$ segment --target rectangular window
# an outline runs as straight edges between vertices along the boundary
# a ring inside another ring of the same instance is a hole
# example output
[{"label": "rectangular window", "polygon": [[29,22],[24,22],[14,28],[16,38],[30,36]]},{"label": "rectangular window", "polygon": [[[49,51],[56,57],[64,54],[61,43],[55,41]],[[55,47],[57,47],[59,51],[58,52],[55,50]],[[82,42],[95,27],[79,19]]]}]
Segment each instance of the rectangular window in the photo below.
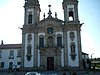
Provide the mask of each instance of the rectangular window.
[{"label": "rectangular window", "polygon": [[28,24],[32,24],[32,14],[29,14],[28,17]]},{"label": "rectangular window", "polygon": [[14,51],[12,49],[10,52],[9,59],[14,59]]},{"label": "rectangular window", "polygon": [[44,47],[44,38],[42,37],[40,37],[39,42],[39,47]]},{"label": "rectangular window", "polygon": [[0,58],[2,58],[2,51],[0,51]]},{"label": "rectangular window", "polygon": [[49,34],[53,34],[53,28],[51,27],[47,29],[47,33]]},{"label": "rectangular window", "polygon": [[9,62],[9,68],[12,69],[13,67],[13,62]]},{"label": "rectangular window", "polygon": [[21,62],[17,62],[17,65],[21,65]]},{"label": "rectangular window", "polygon": [[21,57],[21,50],[17,50],[17,57]]},{"label": "rectangular window", "polygon": [[61,47],[62,45],[62,37],[57,37],[57,47]]},{"label": "rectangular window", "polygon": [[1,62],[1,68],[4,68],[4,62]]}]

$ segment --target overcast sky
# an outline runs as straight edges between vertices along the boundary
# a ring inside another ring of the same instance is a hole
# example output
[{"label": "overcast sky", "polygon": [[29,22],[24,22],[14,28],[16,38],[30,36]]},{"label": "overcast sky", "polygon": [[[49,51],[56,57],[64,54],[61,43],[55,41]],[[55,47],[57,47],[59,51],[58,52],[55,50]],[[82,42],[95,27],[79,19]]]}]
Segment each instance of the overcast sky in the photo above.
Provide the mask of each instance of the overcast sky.
[{"label": "overcast sky", "polygon": [[[82,51],[87,53],[90,54],[89,56],[93,53],[94,53],[93,57],[100,57],[100,28],[100,0],[79,0],[79,5],[78,9],[79,15],[79,19],[81,23],[85,23],[84,24],[81,28],[82,47]],[[0,0],[0,40],[3,40],[4,42],[4,44],[11,44],[22,43],[22,33],[20,29],[18,28],[21,27],[22,27],[24,23],[24,7],[23,9],[24,4],[24,0]],[[40,4],[41,12],[41,19],[43,19],[43,13],[46,13],[46,17],[47,16],[49,15],[47,14],[49,9],[48,10],[48,5],[50,4],[52,5],[51,10],[53,14],[51,15],[54,16],[55,14],[55,12],[57,12],[57,16],[58,18],[63,20],[63,16],[62,1],[64,0],[39,0]]]}]

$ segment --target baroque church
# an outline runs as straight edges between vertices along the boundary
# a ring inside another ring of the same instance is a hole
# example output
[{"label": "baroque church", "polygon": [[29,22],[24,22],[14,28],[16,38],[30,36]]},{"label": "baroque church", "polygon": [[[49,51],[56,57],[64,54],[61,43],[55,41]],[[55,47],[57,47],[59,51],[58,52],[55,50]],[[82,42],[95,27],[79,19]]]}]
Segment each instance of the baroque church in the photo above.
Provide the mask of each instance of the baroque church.
[{"label": "baroque church", "polygon": [[[18,65],[22,68],[24,69],[43,70],[62,70],[70,68],[70,67],[75,68],[81,68],[82,66],[82,58],[81,39],[81,27],[82,25],[79,20],[78,15],[78,1],[76,0],[63,0],[62,4],[64,13],[63,12],[64,17],[64,21],[60,19],[57,18],[57,13],[55,13],[55,17],[52,17],[52,13],[50,8],[51,6],[50,4],[49,6],[48,17],[45,17],[45,13],[44,15],[44,19],[42,20],[40,20],[40,11],[41,13],[40,5],[38,0],[25,0],[24,10],[25,8],[24,24],[22,28],[22,44],[8,44],[6,45],[2,43],[0,46],[0,57],[1,67],[5,67],[8,68],[9,66]],[[7,57],[9,57],[7,60],[1,59],[4,52],[2,51],[9,51],[6,53],[9,53]],[[4,65],[5,63],[6,65]],[[9,62],[6,62],[7,61]]]}]

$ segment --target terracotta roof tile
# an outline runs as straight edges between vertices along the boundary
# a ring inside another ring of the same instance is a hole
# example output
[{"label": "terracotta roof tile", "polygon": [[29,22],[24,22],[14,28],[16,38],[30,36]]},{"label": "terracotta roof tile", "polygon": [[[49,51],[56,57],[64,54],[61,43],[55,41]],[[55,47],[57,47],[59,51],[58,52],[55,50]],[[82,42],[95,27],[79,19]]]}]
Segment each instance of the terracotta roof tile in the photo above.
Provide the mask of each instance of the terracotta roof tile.
[{"label": "terracotta roof tile", "polygon": [[21,49],[22,45],[23,44],[2,44],[4,45],[0,45],[0,49]]}]

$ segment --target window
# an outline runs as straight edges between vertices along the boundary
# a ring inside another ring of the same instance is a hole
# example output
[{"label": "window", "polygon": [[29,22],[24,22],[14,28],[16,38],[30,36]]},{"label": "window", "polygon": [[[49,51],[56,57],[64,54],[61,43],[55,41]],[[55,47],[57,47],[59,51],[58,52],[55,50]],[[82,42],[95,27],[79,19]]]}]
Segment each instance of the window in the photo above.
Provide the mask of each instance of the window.
[{"label": "window", "polygon": [[29,14],[28,17],[28,23],[31,24],[32,24],[32,14]]},{"label": "window", "polygon": [[14,59],[14,51],[12,49],[10,52],[9,59]]},{"label": "window", "polygon": [[21,62],[17,62],[17,65],[21,65]]},{"label": "window", "polygon": [[40,37],[39,42],[39,47],[44,47],[44,37],[42,37],[44,36]]},{"label": "window", "polygon": [[57,38],[57,47],[61,47],[62,45],[62,38],[63,37],[59,36]]},{"label": "window", "polygon": [[4,68],[4,62],[1,62],[1,68]]},{"label": "window", "polygon": [[47,33],[49,34],[53,34],[53,28],[51,27],[47,29]]},{"label": "window", "polygon": [[13,62],[9,62],[9,69],[12,69],[13,67]]},{"label": "window", "polygon": [[69,11],[69,21],[73,21],[74,20],[73,11]]},{"label": "window", "polygon": [[0,51],[0,58],[2,58],[2,51]]},{"label": "window", "polygon": [[17,57],[21,57],[21,50],[17,50]]}]

